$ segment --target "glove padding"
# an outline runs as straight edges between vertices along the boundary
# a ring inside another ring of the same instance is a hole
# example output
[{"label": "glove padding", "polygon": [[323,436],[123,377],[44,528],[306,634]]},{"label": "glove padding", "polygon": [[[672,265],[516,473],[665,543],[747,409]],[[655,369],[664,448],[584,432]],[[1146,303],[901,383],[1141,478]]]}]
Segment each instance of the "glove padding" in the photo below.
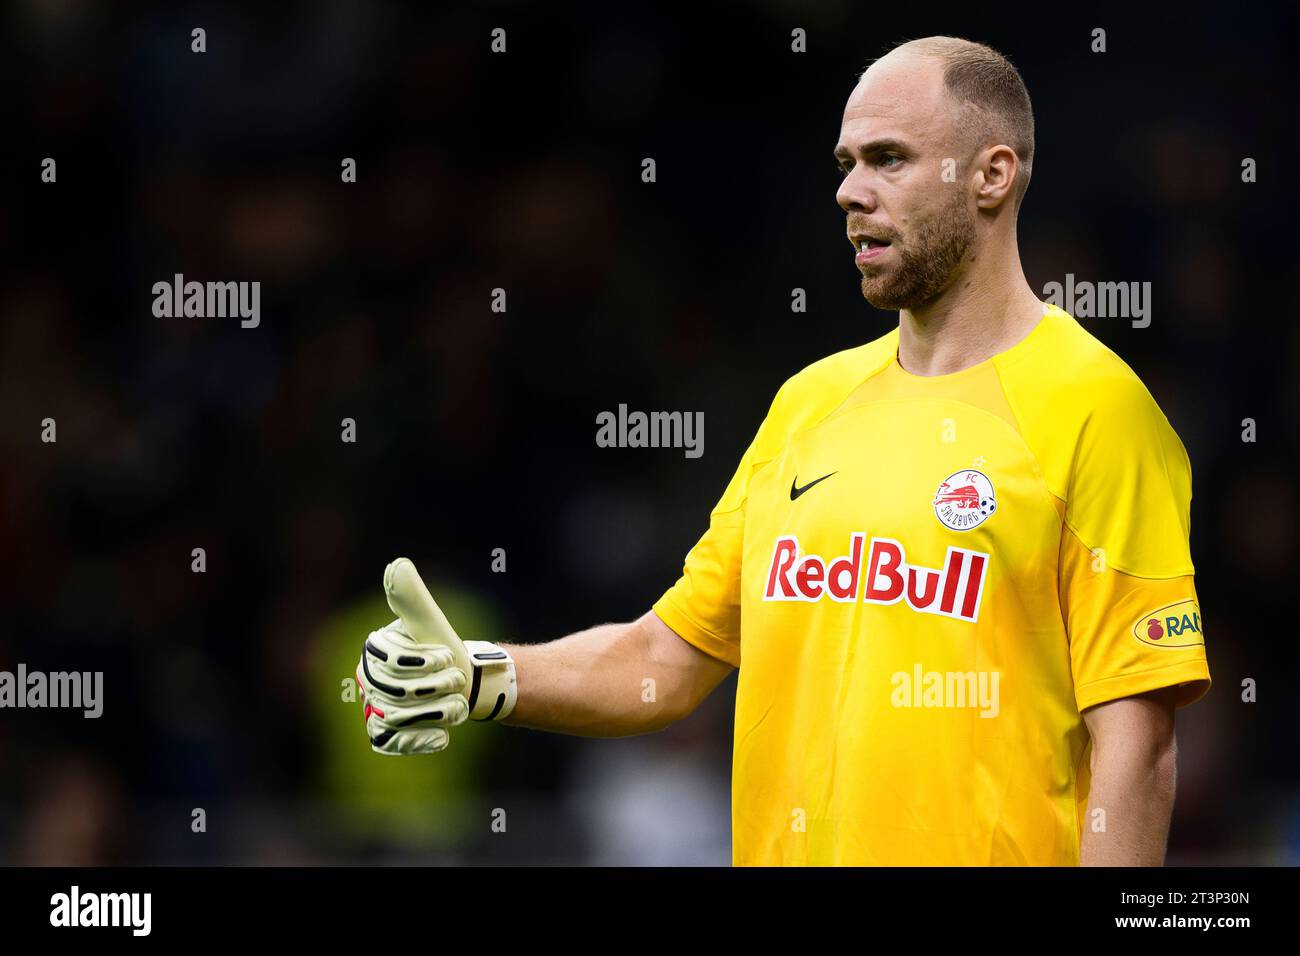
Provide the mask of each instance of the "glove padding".
[{"label": "glove padding", "polygon": [[367,636],[357,670],[357,679],[363,695],[365,726],[373,748],[377,753],[398,754],[434,753],[445,749],[449,743],[448,729],[464,721],[469,715],[468,701],[463,693],[468,682],[465,672],[455,665],[453,650],[445,646],[420,644],[411,637],[400,619]]}]

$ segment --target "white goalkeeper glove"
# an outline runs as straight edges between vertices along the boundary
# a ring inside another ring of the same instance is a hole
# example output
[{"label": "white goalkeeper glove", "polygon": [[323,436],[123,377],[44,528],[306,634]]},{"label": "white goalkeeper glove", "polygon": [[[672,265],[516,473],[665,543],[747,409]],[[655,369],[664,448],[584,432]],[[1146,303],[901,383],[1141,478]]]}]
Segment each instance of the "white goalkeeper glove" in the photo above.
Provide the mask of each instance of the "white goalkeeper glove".
[{"label": "white goalkeeper glove", "polygon": [[390,608],[399,619],[366,637],[356,675],[363,697],[365,727],[374,751],[385,754],[437,753],[449,745],[449,728],[468,720],[499,720],[509,716],[516,703],[515,665],[506,650],[486,641],[461,641],[445,617],[408,558],[398,558],[385,569],[384,586]]}]

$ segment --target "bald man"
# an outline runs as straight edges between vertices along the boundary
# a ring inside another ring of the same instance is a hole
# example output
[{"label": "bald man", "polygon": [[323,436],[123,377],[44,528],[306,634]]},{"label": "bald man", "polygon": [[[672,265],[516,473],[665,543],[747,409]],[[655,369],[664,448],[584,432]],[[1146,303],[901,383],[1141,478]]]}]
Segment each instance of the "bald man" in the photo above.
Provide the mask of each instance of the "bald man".
[{"label": "bald man", "polygon": [[1134,372],[1066,313],[1039,300],[1021,271],[1015,223],[1033,165],[1034,127],[1029,95],[1015,67],[988,46],[939,36],[903,44],[869,66],[848,99],[835,153],[844,176],[837,195],[866,301],[900,315],[889,334],[800,370],[782,386],[674,585],[638,621],[600,626],[550,643],[500,647],[459,640],[411,569],[388,593],[399,620],[370,636],[360,666],[371,746],[384,753],[434,752],[448,745],[449,727],[469,717],[571,734],[614,737],[656,731],[688,715],[734,669],[739,668],[733,755],[733,863],[740,865],[1161,865],[1175,790],[1174,710],[1202,697],[1210,683],[1189,548],[1190,466],[1182,444]]}]

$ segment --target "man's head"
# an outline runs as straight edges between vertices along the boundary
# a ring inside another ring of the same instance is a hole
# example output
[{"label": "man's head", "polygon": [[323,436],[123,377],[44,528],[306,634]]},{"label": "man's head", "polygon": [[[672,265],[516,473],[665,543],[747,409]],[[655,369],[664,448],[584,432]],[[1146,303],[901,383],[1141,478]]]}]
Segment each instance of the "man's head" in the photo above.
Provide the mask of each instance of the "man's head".
[{"label": "man's head", "polygon": [[930,302],[948,288],[989,243],[1015,243],[1015,216],[1029,180],[1034,150],[1033,116],[1027,91],[1016,69],[1000,54],[985,45],[948,37],[931,37],[902,44],[871,64],[861,77],[846,106],[836,156],[845,176],[836,197],[848,215],[848,234],[854,242],[864,298],[880,309],[912,309]]}]

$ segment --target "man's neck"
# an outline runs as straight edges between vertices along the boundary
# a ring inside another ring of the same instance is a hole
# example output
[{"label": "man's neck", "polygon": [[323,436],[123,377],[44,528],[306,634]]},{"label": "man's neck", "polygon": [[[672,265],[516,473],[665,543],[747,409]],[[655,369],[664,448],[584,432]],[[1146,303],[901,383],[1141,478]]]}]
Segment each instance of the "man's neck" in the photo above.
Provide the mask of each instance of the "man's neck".
[{"label": "man's neck", "polygon": [[900,365],[910,373],[922,376],[945,375],[968,368],[1010,348],[1029,334],[1046,312],[1046,306],[1035,294],[1024,277],[1017,256],[1009,269],[983,270],[981,280],[963,274],[936,299],[920,308],[900,311],[898,357]]}]

